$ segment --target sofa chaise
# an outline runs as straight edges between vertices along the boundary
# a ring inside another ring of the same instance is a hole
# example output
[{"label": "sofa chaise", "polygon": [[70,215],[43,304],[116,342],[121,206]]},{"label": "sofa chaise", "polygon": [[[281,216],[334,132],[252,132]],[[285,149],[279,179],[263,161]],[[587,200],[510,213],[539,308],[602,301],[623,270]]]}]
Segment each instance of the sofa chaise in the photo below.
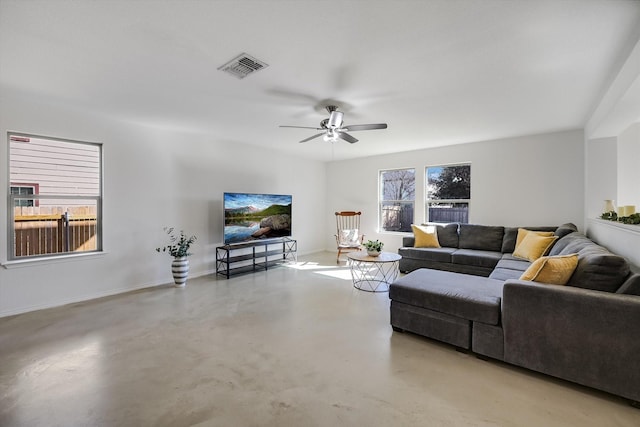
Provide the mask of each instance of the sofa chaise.
[{"label": "sofa chaise", "polygon": [[[557,227],[537,227],[538,231],[546,231],[554,241],[546,255],[534,260],[514,256],[519,229],[466,224],[437,226],[440,248],[414,248],[412,238],[404,238],[405,246],[398,251],[404,257],[400,265],[401,271],[411,271],[390,285],[389,296],[391,300],[390,319],[394,331],[407,331],[448,343],[481,356],[495,359],[608,392],[629,399],[636,405],[640,400],[640,370],[637,365],[640,351],[640,275],[631,271],[631,267],[625,258],[614,254],[577,231],[571,223]],[[544,283],[544,274],[522,281],[535,266],[566,259],[576,260],[573,270],[569,271],[565,285]]]}]

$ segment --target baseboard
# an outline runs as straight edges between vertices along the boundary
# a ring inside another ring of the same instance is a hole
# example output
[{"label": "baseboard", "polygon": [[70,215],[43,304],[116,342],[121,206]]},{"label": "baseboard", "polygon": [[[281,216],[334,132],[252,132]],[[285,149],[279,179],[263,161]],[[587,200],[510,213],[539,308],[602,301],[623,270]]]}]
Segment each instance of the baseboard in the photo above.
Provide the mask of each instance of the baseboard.
[{"label": "baseboard", "polygon": [[[116,288],[95,293],[87,294],[70,298],[65,298],[43,304],[32,305],[4,311],[0,311],[0,318],[17,315],[44,309],[55,308],[71,304],[75,304],[89,301],[101,298],[137,291],[144,289],[165,285],[172,283],[171,276],[158,282],[146,283],[124,288]],[[192,279],[208,275],[215,274],[215,270],[207,270],[189,275],[190,278]]]}]

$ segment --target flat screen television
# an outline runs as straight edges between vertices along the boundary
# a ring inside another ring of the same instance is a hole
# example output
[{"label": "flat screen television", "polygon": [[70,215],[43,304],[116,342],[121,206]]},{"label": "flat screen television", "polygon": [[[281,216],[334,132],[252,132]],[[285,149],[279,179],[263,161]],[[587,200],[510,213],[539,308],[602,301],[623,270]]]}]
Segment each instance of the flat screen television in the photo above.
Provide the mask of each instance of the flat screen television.
[{"label": "flat screen television", "polygon": [[261,239],[271,239],[291,236],[292,195],[241,193],[225,192],[223,197],[224,217],[224,244],[236,244]]}]

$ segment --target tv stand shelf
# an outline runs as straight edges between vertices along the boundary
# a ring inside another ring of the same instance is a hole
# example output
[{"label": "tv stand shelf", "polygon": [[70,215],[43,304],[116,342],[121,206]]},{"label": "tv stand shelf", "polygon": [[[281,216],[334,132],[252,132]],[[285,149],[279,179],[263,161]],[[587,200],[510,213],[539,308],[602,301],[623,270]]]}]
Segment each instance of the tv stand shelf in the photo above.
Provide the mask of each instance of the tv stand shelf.
[{"label": "tv stand shelf", "polygon": [[249,242],[220,246],[216,248],[216,273],[228,278],[233,275],[253,272],[257,270],[265,270],[289,260],[297,260],[297,241],[289,238],[282,238],[280,239],[257,240]]}]

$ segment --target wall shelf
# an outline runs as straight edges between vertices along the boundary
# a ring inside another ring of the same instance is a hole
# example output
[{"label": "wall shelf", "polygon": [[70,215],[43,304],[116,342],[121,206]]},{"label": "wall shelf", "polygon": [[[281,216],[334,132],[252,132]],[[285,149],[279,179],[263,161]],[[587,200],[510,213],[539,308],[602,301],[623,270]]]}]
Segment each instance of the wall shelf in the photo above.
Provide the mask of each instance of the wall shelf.
[{"label": "wall shelf", "polygon": [[259,270],[265,270],[288,261],[297,261],[297,241],[289,238],[283,238],[281,239],[257,240],[249,242],[229,245],[220,246],[216,248],[216,273],[227,278],[227,279],[233,275],[249,273]]},{"label": "wall shelf", "polygon": [[592,222],[595,224],[602,225],[624,231],[626,231],[637,234],[640,234],[640,225],[629,224],[625,224],[618,222],[600,219],[598,218],[592,218],[587,221]]}]

